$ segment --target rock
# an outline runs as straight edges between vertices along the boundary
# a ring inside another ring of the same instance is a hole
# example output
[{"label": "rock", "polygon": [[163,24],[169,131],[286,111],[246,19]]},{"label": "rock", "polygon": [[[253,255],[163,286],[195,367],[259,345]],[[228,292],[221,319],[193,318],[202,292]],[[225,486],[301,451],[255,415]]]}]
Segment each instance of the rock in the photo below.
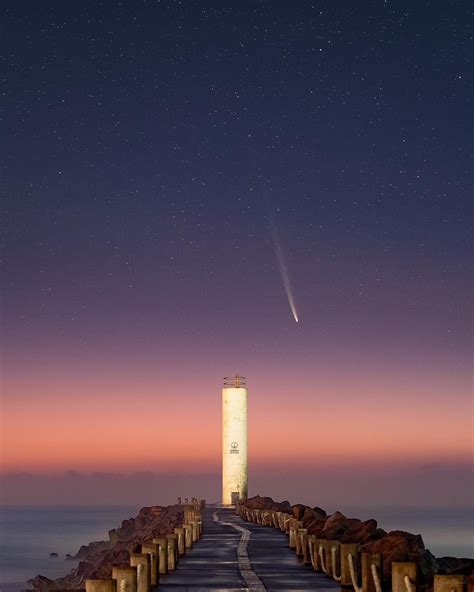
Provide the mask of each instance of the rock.
[{"label": "rock", "polygon": [[92,554],[96,553],[103,550],[110,548],[110,541],[95,541],[85,545],[81,546],[74,558],[81,560],[86,558]]},{"label": "rock", "polygon": [[54,581],[46,577],[38,574],[35,578],[28,580],[27,584],[29,584],[36,590],[42,592],[46,592],[52,588],[54,584]]},{"label": "rock", "polygon": [[363,544],[373,540],[378,539],[385,535],[385,531],[377,527],[377,521],[373,519],[365,521],[357,521],[357,524],[353,522],[340,538],[341,542],[348,543],[356,543]]},{"label": "rock", "polygon": [[300,520],[302,519],[305,512],[306,508],[307,507],[302,504],[296,504],[292,506],[292,513],[295,519]]},{"label": "rock", "polygon": [[292,509],[291,504],[287,501],[279,502],[275,502],[272,498],[268,497],[262,497],[258,495],[247,499],[244,503],[245,507],[252,509],[274,510],[286,513],[291,513]]},{"label": "rock", "polygon": [[315,521],[324,523],[324,518],[319,514],[311,508],[306,506],[304,513],[301,519],[303,523],[303,527],[306,528],[310,527]]},{"label": "rock", "polygon": [[74,558],[70,555],[72,554],[67,553],[65,557],[65,559],[72,559]]},{"label": "rock", "polygon": [[314,535],[318,538],[322,538],[322,533],[324,529],[325,519],[317,517],[312,520],[304,523],[304,527],[308,529],[308,534]]},{"label": "rock", "polygon": [[128,538],[134,534],[135,530],[135,522],[133,518],[128,519],[130,520],[126,520],[122,521],[121,527],[117,530],[120,536],[120,538]]},{"label": "rock", "polygon": [[383,579],[385,584],[389,585],[391,580],[391,566],[392,562],[409,561],[415,561],[419,570],[421,584],[429,584],[436,570],[436,562],[434,557],[430,552],[426,550],[421,536],[402,531],[392,531],[376,540],[372,540],[361,546],[361,552],[379,553],[382,554],[383,564]]},{"label": "rock", "polygon": [[324,528],[322,532],[322,538],[331,539],[340,539],[345,532],[350,526],[350,522],[341,512],[337,511],[326,519],[324,524]]},{"label": "rock", "polygon": [[245,505],[250,509],[260,509],[265,510],[272,509],[275,503],[272,498],[268,497],[262,497],[258,495],[253,497],[246,500]]},{"label": "rock", "polygon": [[112,529],[108,532],[110,543],[113,546],[117,544],[121,538],[119,534],[116,529]]},{"label": "rock", "polygon": [[436,558],[437,566],[437,573],[443,575],[452,575],[456,574],[461,575],[468,575],[474,572],[474,559],[464,558],[458,558],[446,556],[447,557]]},{"label": "rock", "polygon": [[279,511],[285,513],[291,513],[291,504],[287,501],[286,500],[278,503],[274,503],[274,507],[275,511]]},{"label": "rock", "polygon": [[58,553],[54,552],[51,552],[50,554],[50,558],[56,558],[58,557]]},{"label": "rock", "polygon": [[319,507],[316,506],[312,508],[314,512],[322,517],[326,517],[327,515],[326,511]]}]

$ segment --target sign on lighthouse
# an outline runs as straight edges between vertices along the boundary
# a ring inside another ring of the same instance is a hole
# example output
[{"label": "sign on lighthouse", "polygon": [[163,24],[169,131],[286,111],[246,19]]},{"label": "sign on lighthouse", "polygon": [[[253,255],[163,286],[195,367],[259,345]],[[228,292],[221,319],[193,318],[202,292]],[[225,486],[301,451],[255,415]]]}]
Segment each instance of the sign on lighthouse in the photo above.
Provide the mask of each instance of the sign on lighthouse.
[{"label": "sign on lighthouse", "polygon": [[225,378],[222,393],[222,505],[235,505],[237,501],[247,499],[248,489],[247,446],[247,390],[244,377],[237,375],[235,377]]}]

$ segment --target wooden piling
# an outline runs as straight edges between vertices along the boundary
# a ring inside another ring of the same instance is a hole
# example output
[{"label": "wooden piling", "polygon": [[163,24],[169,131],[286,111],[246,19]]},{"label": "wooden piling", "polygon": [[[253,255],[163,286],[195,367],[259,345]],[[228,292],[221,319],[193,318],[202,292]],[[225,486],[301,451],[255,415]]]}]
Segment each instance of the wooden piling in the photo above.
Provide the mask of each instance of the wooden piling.
[{"label": "wooden piling", "polygon": [[381,584],[382,580],[382,558],[380,554],[362,553],[361,557],[362,587],[362,592],[378,592],[376,583],[374,579],[373,570],[373,565],[375,567],[378,580]]},{"label": "wooden piling", "polygon": [[137,592],[137,567],[112,567],[112,579],[115,579],[117,582],[117,592]]},{"label": "wooden piling", "polygon": [[151,586],[156,586],[159,581],[159,548],[158,544],[151,542],[153,543],[143,543],[141,547],[141,552],[144,554],[148,554],[150,558],[150,582]]},{"label": "wooden piling", "polygon": [[134,553],[130,555],[130,566],[137,567],[137,592],[149,592],[151,584],[150,569],[150,558],[148,554],[138,553]]},{"label": "wooden piling", "polygon": [[166,537],[159,537],[152,540],[153,543],[158,545],[159,558],[158,561],[158,569],[160,574],[166,574],[168,570],[167,547],[167,541]]},{"label": "wooden piling", "polygon": [[168,566],[168,571],[172,571],[176,569],[177,559],[177,535],[173,534],[166,534],[167,544],[167,550],[168,558],[167,556],[168,561],[167,568]]},{"label": "wooden piling", "polygon": [[341,579],[340,582],[341,586],[352,586],[352,580],[350,570],[349,555],[351,555],[353,559],[354,570],[356,579],[358,575],[358,545],[354,543],[341,543],[340,546]]},{"label": "wooden piling", "polygon": [[85,579],[85,588],[86,592],[117,592],[117,581],[113,579]]},{"label": "wooden piling", "polygon": [[434,585],[433,592],[463,592],[464,586],[464,575],[434,575]]},{"label": "wooden piling", "polygon": [[185,529],[182,527],[177,527],[173,530],[177,536],[177,540],[178,552],[179,555],[184,555],[186,550],[185,543]]},{"label": "wooden piling", "polygon": [[392,572],[392,592],[414,592],[416,589],[416,579],[417,575],[416,564],[413,562],[394,562],[391,564]]},{"label": "wooden piling", "polygon": [[192,549],[193,543],[192,532],[192,528],[191,524],[187,522],[183,524],[183,528],[185,529],[185,541],[186,549]]}]

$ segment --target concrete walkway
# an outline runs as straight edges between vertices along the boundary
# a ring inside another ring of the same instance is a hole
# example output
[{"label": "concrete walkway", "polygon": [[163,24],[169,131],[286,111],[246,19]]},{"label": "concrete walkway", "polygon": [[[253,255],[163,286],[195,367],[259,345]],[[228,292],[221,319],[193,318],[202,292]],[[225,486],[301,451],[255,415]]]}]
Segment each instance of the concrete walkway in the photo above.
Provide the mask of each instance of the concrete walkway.
[{"label": "concrete walkway", "polygon": [[203,591],[222,592],[247,591],[254,592],[284,590],[289,592],[310,591],[333,592],[341,586],[323,574],[314,572],[311,566],[305,566],[288,547],[288,537],[277,529],[245,522],[235,515],[232,510],[207,507],[204,513],[203,535],[190,552],[180,559],[177,570],[161,577],[158,591],[181,592],[188,591],[199,592]]}]

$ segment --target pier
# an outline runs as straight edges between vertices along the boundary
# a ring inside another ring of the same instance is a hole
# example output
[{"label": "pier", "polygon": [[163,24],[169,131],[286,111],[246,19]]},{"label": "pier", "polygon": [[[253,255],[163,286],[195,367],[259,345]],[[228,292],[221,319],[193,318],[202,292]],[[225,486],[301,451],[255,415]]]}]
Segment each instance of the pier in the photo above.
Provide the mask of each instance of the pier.
[{"label": "pier", "polygon": [[[86,579],[85,592],[178,592],[193,591],[228,592],[247,591],[252,592],[277,591],[300,592],[311,591],[330,592],[345,586],[351,592],[382,592],[390,589],[394,592],[418,592],[419,586],[416,561],[391,562],[391,579],[389,587],[382,577],[382,559],[380,555],[360,552],[358,544],[344,544],[337,540],[319,539],[308,533],[301,520],[289,513],[272,510],[251,509],[241,502],[233,508],[210,505],[193,498],[183,504],[183,524],[167,535],[142,544],[130,557],[129,565],[113,567],[112,579]],[[433,592],[465,592],[466,577],[461,575],[434,575]]]}]

